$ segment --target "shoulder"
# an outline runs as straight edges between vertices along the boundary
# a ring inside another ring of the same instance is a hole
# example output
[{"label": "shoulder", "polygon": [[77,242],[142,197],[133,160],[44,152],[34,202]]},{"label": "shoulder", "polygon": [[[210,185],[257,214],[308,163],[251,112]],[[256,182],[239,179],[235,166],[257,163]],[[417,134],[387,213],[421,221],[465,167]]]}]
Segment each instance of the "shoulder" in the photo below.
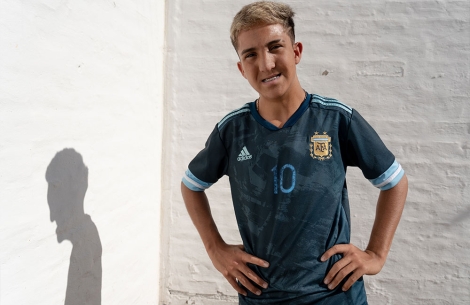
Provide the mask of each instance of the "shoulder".
[{"label": "shoulder", "polygon": [[247,103],[241,107],[230,112],[221,119],[217,125],[218,129],[221,130],[228,123],[238,119],[245,116],[250,113],[250,104],[252,103]]},{"label": "shoulder", "polygon": [[336,111],[341,113],[345,115],[350,118],[351,117],[353,112],[353,108],[341,102],[336,99],[322,96],[317,94],[312,94],[312,97],[310,103],[311,106],[331,111]]}]

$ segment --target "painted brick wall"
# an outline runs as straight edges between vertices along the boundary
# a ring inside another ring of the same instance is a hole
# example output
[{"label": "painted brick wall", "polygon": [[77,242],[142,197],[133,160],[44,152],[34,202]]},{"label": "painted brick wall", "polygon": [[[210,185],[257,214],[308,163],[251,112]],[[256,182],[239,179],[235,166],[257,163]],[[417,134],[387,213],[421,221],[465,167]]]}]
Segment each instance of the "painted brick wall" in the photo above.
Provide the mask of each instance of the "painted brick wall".
[{"label": "painted brick wall", "polygon": [[[302,84],[307,91],[337,98],[355,108],[371,123],[404,167],[409,178],[410,188],[407,204],[386,265],[380,275],[365,278],[370,304],[469,304],[470,300],[470,124],[470,1],[396,1],[298,0],[289,2],[296,11],[297,39],[304,43],[304,54],[298,70]],[[236,69],[237,57],[229,42],[229,27],[234,14],[248,1],[214,0],[177,0],[168,2],[166,92],[167,107],[165,124],[163,237],[164,252],[162,256],[161,304],[236,304],[237,297],[231,287],[212,265],[184,207],[179,190],[180,179],[188,163],[203,146],[214,125],[229,111],[255,99],[257,95]],[[360,247],[366,247],[374,215],[377,192],[356,168],[348,172],[352,219],[352,241]],[[240,238],[236,227],[227,179],[224,179],[207,191],[219,230],[228,243],[239,243]]]},{"label": "painted brick wall", "polygon": [[161,161],[163,106],[164,28],[165,12],[164,1],[100,0],[40,0],[32,1],[0,0],[0,305],[105,304],[158,304]]}]

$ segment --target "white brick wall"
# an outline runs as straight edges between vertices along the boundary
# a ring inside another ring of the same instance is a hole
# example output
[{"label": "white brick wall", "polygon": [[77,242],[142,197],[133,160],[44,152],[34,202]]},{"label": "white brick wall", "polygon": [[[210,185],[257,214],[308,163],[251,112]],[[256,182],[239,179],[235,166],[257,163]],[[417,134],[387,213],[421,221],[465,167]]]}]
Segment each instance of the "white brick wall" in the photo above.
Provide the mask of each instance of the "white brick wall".
[{"label": "white brick wall", "polygon": [[[97,227],[103,249],[101,304],[236,304],[236,296],[230,285],[214,269],[186,212],[179,191],[180,178],[188,163],[201,148],[213,127],[224,114],[257,97],[236,68],[237,57],[227,36],[232,17],[247,1],[217,0],[179,0],[165,1],[65,1],[53,0],[27,1],[2,0],[0,7],[0,304],[63,304],[72,247],[69,242],[57,243],[56,224],[50,222],[45,174],[47,167],[56,153],[67,147],[73,148],[82,156],[89,173],[84,207]],[[298,69],[302,84],[309,91],[337,98],[359,110],[376,129],[404,166],[410,181],[408,202],[387,263],[379,275],[366,278],[370,304],[468,304],[470,300],[470,140],[470,6],[469,1],[459,1],[298,0],[289,2],[297,12],[297,38],[304,43],[304,54]],[[353,243],[366,246],[373,218],[377,191],[363,178],[358,170],[351,169],[348,175],[353,222]],[[224,178],[208,192],[219,228],[227,242],[236,243],[240,240],[232,210],[228,181]],[[166,39],[166,63],[162,46]],[[163,98],[163,80],[166,92]]]},{"label": "white brick wall", "polygon": [[[407,204],[386,265],[379,275],[365,278],[370,304],[468,304],[470,300],[470,156],[470,1],[393,1],[299,0],[289,2],[296,11],[297,39],[304,43],[304,54],[297,71],[306,90],[339,99],[357,109],[374,127],[405,168],[411,184]],[[236,304],[235,292],[212,265],[184,207],[179,191],[180,178],[188,163],[201,148],[213,127],[224,114],[257,97],[236,68],[237,57],[230,44],[228,33],[232,17],[247,1],[212,0],[206,1],[175,0],[168,2],[166,92],[167,107],[165,121],[163,240],[165,251],[162,256],[161,304]],[[356,169],[351,169],[348,176],[353,223],[353,242],[362,248],[366,246],[374,215],[377,192]],[[227,180],[223,179],[207,192],[220,230],[227,242],[239,242],[240,238],[235,223]]]}]

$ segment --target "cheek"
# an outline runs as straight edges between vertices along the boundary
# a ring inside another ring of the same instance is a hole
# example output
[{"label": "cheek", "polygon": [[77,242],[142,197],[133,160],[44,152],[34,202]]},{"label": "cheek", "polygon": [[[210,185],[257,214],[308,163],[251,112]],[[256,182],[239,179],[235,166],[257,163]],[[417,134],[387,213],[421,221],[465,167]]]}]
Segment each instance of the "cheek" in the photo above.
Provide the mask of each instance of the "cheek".
[{"label": "cheek", "polygon": [[255,73],[251,70],[244,70],[243,76],[248,80],[249,80],[249,81],[254,79],[256,77]]}]

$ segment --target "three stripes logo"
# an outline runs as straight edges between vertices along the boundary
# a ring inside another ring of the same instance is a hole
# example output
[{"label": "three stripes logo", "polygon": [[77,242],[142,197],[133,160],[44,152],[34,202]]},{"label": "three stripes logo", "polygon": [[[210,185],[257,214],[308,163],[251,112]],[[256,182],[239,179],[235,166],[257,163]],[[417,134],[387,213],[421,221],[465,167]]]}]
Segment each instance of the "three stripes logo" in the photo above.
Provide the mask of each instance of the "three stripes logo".
[{"label": "three stripes logo", "polygon": [[252,159],[252,156],[248,151],[246,147],[245,145],[238,156],[237,161],[243,161],[247,160]]}]

